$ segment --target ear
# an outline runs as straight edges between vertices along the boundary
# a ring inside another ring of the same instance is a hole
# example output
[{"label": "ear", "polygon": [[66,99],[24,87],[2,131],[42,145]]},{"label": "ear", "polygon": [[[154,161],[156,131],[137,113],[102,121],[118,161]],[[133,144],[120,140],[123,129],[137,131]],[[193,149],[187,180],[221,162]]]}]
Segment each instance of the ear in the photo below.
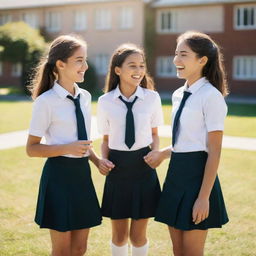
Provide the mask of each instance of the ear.
[{"label": "ear", "polygon": [[203,56],[202,59],[201,57],[199,63],[203,66],[205,66],[206,65],[208,61],[208,57],[207,56]]},{"label": "ear", "polygon": [[61,61],[62,60],[58,60],[57,59],[56,64],[57,69],[63,69],[65,66],[65,62]]},{"label": "ear", "polygon": [[121,72],[120,68],[117,66],[114,68],[115,74],[119,76]]}]

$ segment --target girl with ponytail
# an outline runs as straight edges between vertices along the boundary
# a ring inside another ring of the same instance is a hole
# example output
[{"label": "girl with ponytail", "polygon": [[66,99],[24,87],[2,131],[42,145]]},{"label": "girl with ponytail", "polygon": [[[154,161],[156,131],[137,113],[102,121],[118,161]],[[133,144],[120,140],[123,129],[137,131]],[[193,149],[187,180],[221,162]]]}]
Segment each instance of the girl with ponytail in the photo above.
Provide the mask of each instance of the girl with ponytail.
[{"label": "girl with ponytail", "polygon": [[[34,101],[32,118],[27,143],[27,154],[31,157],[47,157],[41,177],[35,220],[41,228],[49,228],[52,244],[52,255],[71,256],[75,255],[79,256],[84,254],[86,250],[87,240],[90,228],[101,224],[101,216],[100,209],[91,177],[91,173],[88,159],[92,160],[97,167],[104,165],[103,161],[96,156],[91,147],[90,133],[91,111],[91,95],[85,90],[78,87],[76,83],[84,81],[84,74],[88,68],[87,63],[87,46],[85,41],[72,36],[63,35],[55,39],[52,43],[47,57],[42,60],[36,71],[35,77],[30,88]],[[44,135],[47,144],[40,142]]]},{"label": "girl with ponytail", "polygon": [[219,228],[224,224],[228,222],[228,218],[217,173],[220,157],[224,125],[227,109],[223,96],[227,95],[227,87],[224,70],[223,59],[218,46],[208,35],[192,31],[188,31],[178,37],[174,61],[178,78],[187,80],[185,85],[176,90],[172,96],[172,146],[158,151],[151,151],[146,158],[146,162],[153,167],[157,167],[165,158],[171,158],[168,170],[156,215],[155,220],[167,224],[173,245],[174,256],[202,256],[204,252],[204,247],[208,229],[213,228]]}]

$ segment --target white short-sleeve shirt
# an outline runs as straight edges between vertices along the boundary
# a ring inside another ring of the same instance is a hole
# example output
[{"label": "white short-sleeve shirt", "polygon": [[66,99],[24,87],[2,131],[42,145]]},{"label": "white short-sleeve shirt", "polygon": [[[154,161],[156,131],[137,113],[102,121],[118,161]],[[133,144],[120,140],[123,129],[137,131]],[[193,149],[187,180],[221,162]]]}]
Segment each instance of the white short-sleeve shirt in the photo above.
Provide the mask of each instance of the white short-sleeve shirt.
[{"label": "white short-sleeve shirt", "polygon": [[[80,88],[75,84],[75,96],[73,96],[66,90],[55,81],[53,88],[45,92],[36,98],[33,104],[32,120],[31,120],[29,132],[30,135],[41,137],[45,137],[46,143],[48,145],[54,145],[65,144],[77,141],[78,140],[77,129],[77,124],[75,110],[75,105],[73,101],[67,98],[67,94],[75,98],[80,94],[80,103],[81,109],[83,113],[88,139],[90,138],[91,118],[91,97],[90,93],[85,90]],[[70,157],[78,157],[73,155],[64,155]]]},{"label": "white short-sleeve shirt", "polygon": [[174,118],[182,99],[184,90],[188,91],[192,93],[187,100],[181,114],[177,139],[173,149],[174,152],[185,152],[204,151],[208,152],[208,132],[220,130],[221,132],[224,128],[224,121],[227,114],[227,107],[223,95],[204,77],[203,77],[190,86],[188,88],[186,84],[175,91],[172,96],[172,102],[173,106],[172,111],[172,123],[174,122]]},{"label": "white short-sleeve shirt", "polygon": [[[143,88],[138,86],[135,93],[128,99],[125,96],[121,94],[119,87],[101,96],[98,101],[98,110],[97,115],[99,132],[104,135],[109,135],[109,148],[117,150],[127,151],[139,149],[148,146],[152,143],[152,128],[158,127],[158,126],[163,124],[163,118],[160,95],[155,91]],[[135,126],[135,142],[131,149],[128,148],[125,143],[125,127],[127,108],[125,104],[118,98],[121,95],[127,102],[132,102],[136,96],[138,97],[132,108]]]}]

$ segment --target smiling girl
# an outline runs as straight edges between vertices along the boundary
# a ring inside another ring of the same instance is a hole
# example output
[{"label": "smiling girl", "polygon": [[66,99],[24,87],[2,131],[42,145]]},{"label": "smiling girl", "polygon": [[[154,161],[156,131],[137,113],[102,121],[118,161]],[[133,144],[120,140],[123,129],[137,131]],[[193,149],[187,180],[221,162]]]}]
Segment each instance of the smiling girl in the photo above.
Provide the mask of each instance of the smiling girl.
[{"label": "smiling girl", "polygon": [[159,146],[158,127],[163,121],[160,96],[154,90],[153,82],[147,73],[146,68],[145,57],[143,51],[136,46],[131,44],[123,44],[114,53],[111,60],[105,88],[105,94],[99,98],[98,105],[98,127],[103,135],[102,150],[102,156],[108,164],[105,168],[101,168],[101,172],[106,176],[102,206],[102,215],[111,218],[112,228],[112,256],[128,256],[128,237],[132,244],[132,256],[146,256],[148,251],[148,241],[146,235],[147,224],[149,218],[154,216],[160,193],[160,188],[158,178],[155,170],[146,164],[143,157],[153,150],[158,150]]},{"label": "smiling girl", "polygon": [[[90,228],[101,224],[101,213],[91,177],[90,167],[88,163],[88,157],[98,166],[103,164],[92,151],[90,137],[90,123],[91,95],[85,90],[79,88],[76,83],[84,81],[84,74],[88,68],[86,60],[87,56],[87,45],[83,40],[70,36],[60,36],[52,42],[47,58],[43,59],[37,70],[32,86],[32,96],[34,101],[32,118],[27,143],[27,154],[32,157],[47,157],[41,178],[35,220],[41,228],[49,228],[52,244],[52,256],[80,256],[85,254],[89,229]],[[46,140],[46,144],[40,143],[43,136]]]},{"label": "smiling girl", "polygon": [[173,245],[174,256],[202,256],[208,228],[217,228],[228,222],[228,219],[217,173],[220,157],[224,125],[227,109],[223,96],[227,95],[227,89],[222,58],[218,45],[207,35],[199,32],[186,32],[177,39],[177,47],[175,53],[174,63],[177,69],[177,76],[181,79],[185,79],[187,83],[174,92],[172,98],[173,107],[172,111],[172,147],[149,153],[145,161],[155,168],[165,159],[171,157],[169,166],[155,220],[168,225]]}]

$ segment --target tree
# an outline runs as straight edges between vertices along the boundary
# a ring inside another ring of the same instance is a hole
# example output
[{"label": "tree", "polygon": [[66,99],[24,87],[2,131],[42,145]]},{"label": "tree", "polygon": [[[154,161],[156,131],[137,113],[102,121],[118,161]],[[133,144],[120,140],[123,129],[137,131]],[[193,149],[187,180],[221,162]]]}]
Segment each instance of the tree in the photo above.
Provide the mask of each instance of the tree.
[{"label": "tree", "polygon": [[44,38],[39,34],[39,31],[31,27],[23,22],[15,22],[11,23],[8,23],[0,27],[0,54],[1,60],[10,62],[15,63],[20,62],[22,66],[21,84],[26,92],[26,87],[29,81],[29,75],[30,77],[32,67],[36,65],[45,49],[46,45]]}]

